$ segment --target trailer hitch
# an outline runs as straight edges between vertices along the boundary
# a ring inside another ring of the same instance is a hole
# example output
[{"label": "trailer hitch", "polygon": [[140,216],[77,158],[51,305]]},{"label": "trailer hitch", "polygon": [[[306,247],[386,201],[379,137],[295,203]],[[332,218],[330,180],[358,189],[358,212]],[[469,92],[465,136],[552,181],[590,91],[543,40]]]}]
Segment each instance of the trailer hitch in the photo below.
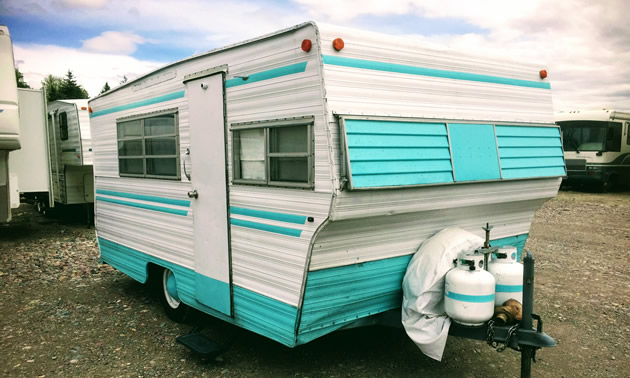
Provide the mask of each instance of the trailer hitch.
[{"label": "trailer hitch", "polygon": [[[452,321],[448,334],[455,336],[487,341],[500,352],[508,347],[521,352],[521,377],[526,378],[531,377],[531,362],[535,360],[536,350],[545,347],[553,347],[557,345],[555,340],[543,332],[543,322],[541,317],[533,312],[534,261],[533,256],[529,250],[523,260],[524,267],[523,278],[523,316],[521,322],[514,326],[496,326],[492,320],[481,326],[466,326]],[[536,328],[533,327],[533,318],[537,321]],[[500,342],[504,346],[498,346]]]}]

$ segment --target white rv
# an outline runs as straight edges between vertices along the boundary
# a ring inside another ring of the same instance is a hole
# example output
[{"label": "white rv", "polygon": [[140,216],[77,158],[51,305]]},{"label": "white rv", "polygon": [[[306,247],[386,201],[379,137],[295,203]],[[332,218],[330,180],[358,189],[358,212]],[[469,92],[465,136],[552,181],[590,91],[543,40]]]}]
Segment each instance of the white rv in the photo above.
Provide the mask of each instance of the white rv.
[{"label": "white rv", "polygon": [[604,191],[621,184],[630,185],[630,111],[618,111],[610,109],[600,110],[560,112],[556,114],[556,122],[562,130],[564,153],[567,169],[567,183],[594,183],[600,185]]},{"label": "white rv", "polygon": [[20,140],[17,85],[15,77],[15,71],[12,44],[8,28],[4,25],[0,25],[0,77],[2,80],[0,87],[0,223],[11,221],[11,208],[19,206],[19,196],[16,203],[15,195],[12,199],[11,181],[9,171],[9,159],[11,152],[20,149]]},{"label": "white rv", "polygon": [[47,131],[50,156],[50,173],[52,184],[52,198],[51,207],[55,202],[66,205],[90,204],[94,202],[93,170],[92,161],[92,145],[89,114],[87,100],[58,100],[47,103]]},{"label": "white rv", "polygon": [[94,159],[96,227],[102,261],[141,282],[157,281],[162,302],[172,319],[182,319],[189,306],[292,347],[401,307],[401,282],[409,261],[422,241],[446,227],[457,226],[482,235],[482,225],[493,223],[494,245],[515,245],[522,251],[535,212],[544,202],[556,195],[565,171],[559,128],[554,123],[550,87],[541,66],[431,50],[384,35],[308,23],[205,53],[163,67],[90,100]]},{"label": "white rv", "polygon": [[21,149],[13,152],[9,166],[10,175],[14,178],[15,185],[11,189],[15,196],[24,198],[28,201],[47,203],[49,199],[51,184],[49,152],[46,125],[46,95],[44,89],[37,90],[18,88],[21,141]]}]

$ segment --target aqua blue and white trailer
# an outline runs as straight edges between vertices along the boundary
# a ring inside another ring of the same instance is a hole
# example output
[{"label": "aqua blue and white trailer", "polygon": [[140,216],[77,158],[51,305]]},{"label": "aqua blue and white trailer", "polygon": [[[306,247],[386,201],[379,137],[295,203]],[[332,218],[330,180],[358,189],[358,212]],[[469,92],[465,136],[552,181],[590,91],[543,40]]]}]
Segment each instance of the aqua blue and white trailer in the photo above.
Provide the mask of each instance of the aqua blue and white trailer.
[{"label": "aqua blue and white trailer", "polygon": [[96,227],[102,261],[143,283],[155,277],[167,312],[176,319],[189,306],[292,347],[401,306],[401,282],[409,261],[421,242],[444,227],[457,226],[479,234],[487,221],[494,225],[494,243],[524,246],[535,211],[556,194],[565,171],[559,128],[554,123],[550,87],[539,66],[432,50],[385,35],[309,23],[201,54],[166,66],[90,100],[95,180]]}]

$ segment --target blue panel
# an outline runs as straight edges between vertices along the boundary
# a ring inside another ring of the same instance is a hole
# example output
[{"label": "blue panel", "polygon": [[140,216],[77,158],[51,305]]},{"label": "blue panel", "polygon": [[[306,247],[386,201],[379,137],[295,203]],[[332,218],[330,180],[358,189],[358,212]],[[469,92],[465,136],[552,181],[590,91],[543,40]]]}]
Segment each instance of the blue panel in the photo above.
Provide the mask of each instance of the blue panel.
[{"label": "blue panel", "polygon": [[412,256],[403,256],[359,264],[309,272],[304,295],[298,340],[300,344],[307,342],[357,319],[400,307],[402,302],[402,279]]},{"label": "blue panel", "polygon": [[408,122],[379,121],[375,120],[358,120],[352,119],[346,121],[345,126],[347,134],[373,134],[396,135],[446,135],[446,129],[444,124]]},{"label": "blue panel", "polygon": [[272,225],[232,218],[231,217],[230,222],[233,226],[237,226],[255,229],[263,231],[271,232],[296,237],[300,237],[302,230]]},{"label": "blue panel", "polygon": [[522,292],[523,290],[523,285],[501,285],[497,284],[495,287],[495,291],[498,292],[507,292],[511,293],[516,292]]},{"label": "blue panel", "polygon": [[117,112],[123,111],[154,104],[168,101],[184,97],[185,95],[185,90],[176,92],[148,99],[132,103],[118,106],[94,112],[90,114],[90,118],[92,118]]},{"label": "blue panel", "polygon": [[202,304],[227,315],[231,315],[230,291],[230,287],[229,283],[220,281],[210,277],[195,272],[196,295],[196,299]]},{"label": "blue panel", "polygon": [[437,183],[453,182],[452,170],[448,145],[446,124],[390,121],[345,119],[346,136],[350,165],[351,181],[353,188],[365,188],[430,184]]},{"label": "blue panel", "polygon": [[502,173],[503,178],[507,179],[562,176],[566,175],[564,160],[559,129],[555,127],[530,127],[497,125],[496,129]]},{"label": "blue panel", "polygon": [[495,298],[495,294],[487,295],[468,295],[457,293],[451,291],[445,292],[445,296],[455,300],[463,302],[476,303],[481,303],[494,302]]},{"label": "blue panel", "polygon": [[548,82],[517,79],[471,73],[452,71],[436,69],[414,66],[367,60],[335,56],[323,55],[322,57],[325,64],[364,69],[415,75],[435,77],[450,79],[480,82],[544,89],[550,89],[550,85]]},{"label": "blue panel", "polygon": [[371,135],[361,134],[348,134],[347,140],[349,148],[356,147],[368,147],[372,148],[381,147],[395,147],[399,148],[410,147],[448,147],[448,140],[446,136],[441,136],[389,135],[375,134]]},{"label": "blue panel", "polygon": [[449,124],[449,130],[455,177],[457,182],[467,181],[490,180],[495,180],[500,179],[499,161],[497,153],[497,148],[493,125],[469,124]]},{"label": "blue panel", "polygon": [[352,174],[355,176],[370,174],[379,174],[385,172],[389,174],[408,173],[419,173],[442,172],[451,172],[452,170],[451,164],[449,160],[422,160],[416,161],[412,160],[408,161],[403,160],[401,161],[367,162],[352,162],[351,165]]},{"label": "blue panel", "polygon": [[453,181],[452,173],[450,172],[423,173],[396,174],[390,175],[376,175],[352,176],[353,188],[362,188],[396,186],[408,186],[428,184],[448,183]]},{"label": "blue panel", "polygon": [[98,201],[107,202],[126,206],[139,208],[149,210],[156,211],[178,215],[183,216],[188,216],[188,210],[182,210],[169,208],[141,203],[132,202],[104,197],[97,196],[94,198]]},{"label": "blue panel", "polygon": [[196,298],[196,273],[191,269],[180,266],[102,238],[98,238],[101,254],[101,260],[133,278],[144,283],[147,278],[147,264],[152,263],[170,269],[176,277],[178,295],[183,302],[201,311],[259,334],[272,339],[290,347],[295,346],[296,342],[295,330],[298,312],[297,308],[241,287],[233,286],[233,318],[227,316],[199,302]]},{"label": "blue panel", "polygon": [[299,63],[272,69],[256,73],[250,74],[245,81],[243,78],[236,78],[230,79],[225,81],[225,87],[228,88],[252,83],[275,78],[292,74],[304,72],[308,63],[306,62]]},{"label": "blue panel", "polygon": [[258,210],[236,207],[230,207],[230,213],[235,214],[248,216],[266,219],[285,222],[299,224],[305,224],[307,217],[305,216],[273,212]]},{"label": "blue panel", "polygon": [[353,162],[368,161],[386,161],[409,160],[448,160],[450,163],[450,153],[448,149],[443,147],[433,148],[429,147],[409,148],[380,148],[357,147],[353,148],[350,148],[350,154]]},{"label": "blue panel", "polygon": [[155,202],[186,207],[190,207],[191,201],[174,199],[161,197],[144,195],[131,193],[122,192],[99,189],[95,189],[96,194],[100,194],[140,200],[147,201]]}]

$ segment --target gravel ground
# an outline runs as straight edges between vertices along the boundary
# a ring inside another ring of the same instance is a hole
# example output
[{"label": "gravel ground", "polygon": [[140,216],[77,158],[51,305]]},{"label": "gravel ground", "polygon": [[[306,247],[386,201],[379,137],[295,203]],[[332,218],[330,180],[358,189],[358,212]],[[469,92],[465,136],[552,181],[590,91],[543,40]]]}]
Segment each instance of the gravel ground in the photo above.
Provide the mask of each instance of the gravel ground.
[{"label": "gravel ground", "polygon": [[[0,225],[0,374],[10,377],[77,376],[209,376],[401,376],[506,377],[519,376],[520,354],[510,350],[499,354],[481,342],[451,337],[448,341],[443,361],[439,363],[424,356],[400,329],[373,327],[337,332],[295,349],[290,349],[258,335],[200,315],[215,339],[232,341],[232,347],[216,361],[203,361],[175,342],[176,337],[190,331],[191,326],[169,322],[149,289],[109,267],[98,264],[98,252],[94,232],[79,221],[83,213],[68,212],[47,219],[22,204],[10,225]],[[558,341],[558,347],[538,351],[538,363],[533,365],[534,376],[551,377],[598,376],[630,376],[630,192],[602,194],[564,191],[555,199],[548,202],[537,212],[526,248],[533,250],[536,258],[536,311],[545,319],[545,331]]]}]

